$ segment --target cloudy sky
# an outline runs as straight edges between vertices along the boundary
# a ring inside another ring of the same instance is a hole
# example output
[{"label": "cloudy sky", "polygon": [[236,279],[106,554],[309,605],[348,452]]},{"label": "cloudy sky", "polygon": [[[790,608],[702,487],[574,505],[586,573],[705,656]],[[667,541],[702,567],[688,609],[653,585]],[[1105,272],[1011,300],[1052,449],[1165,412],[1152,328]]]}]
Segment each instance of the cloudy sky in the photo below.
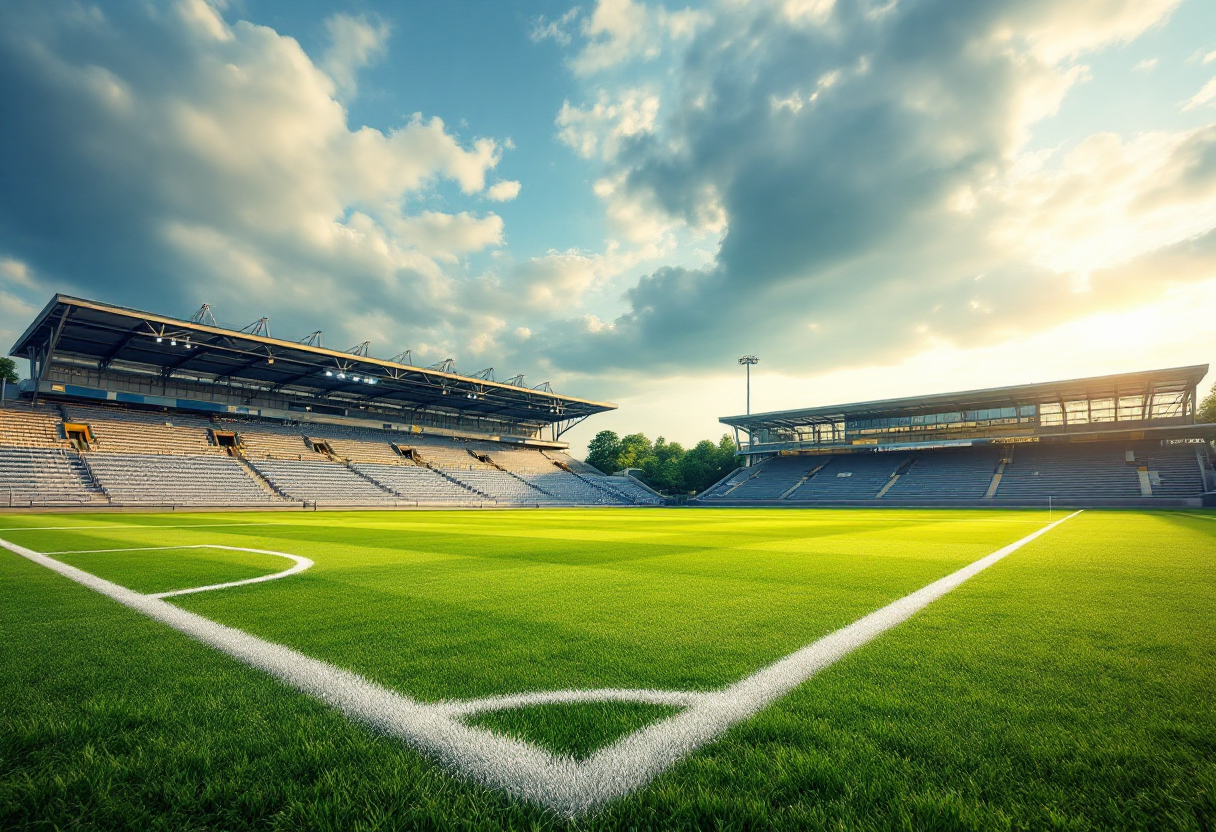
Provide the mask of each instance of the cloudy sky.
[{"label": "cloudy sky", "polygon": [[743,411],[742,354],[755,352],[754,411],[1216,361],[1216,4],[1206,0],[788,0],[671,5],[615,0],[582,3],[451,0],[380,5],[367,2],[4,2],[0,4],[0,338],[7,347],[56,290],[185,317],[208,301],[221,323],[238,327],[269,314],[274,336],[297,338],[322,328],[326,345],[343,349],[368,338],[379,357],[410,349],[418,364],[453,357],[465,373],[485,368],[622,406],[568,435],[577,448],[602,427],[690,442],[720,433],[717,416]]}]

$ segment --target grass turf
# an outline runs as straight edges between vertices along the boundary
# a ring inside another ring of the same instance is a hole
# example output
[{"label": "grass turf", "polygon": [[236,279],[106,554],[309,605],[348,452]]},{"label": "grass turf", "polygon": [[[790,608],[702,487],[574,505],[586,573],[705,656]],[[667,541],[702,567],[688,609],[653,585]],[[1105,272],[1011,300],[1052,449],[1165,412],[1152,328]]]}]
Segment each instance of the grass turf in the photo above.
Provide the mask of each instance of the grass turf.
[{"label": "grass turf", "polygon": [[551,704],[489,712],[465,718],[466,723],[485,727],[547,748],[554,752],[584,759],[600,748],[639,729],[679,712],[679,708],[645,703],[623,702],[595,702],[587,703]]},{"label": "grass turf", "polygon": [[142,551],[89,551],[54,554],[55,559],[141,593],[156,593],[252,578],[282,571],[292,566],[293,562],[283,558],[263,554],[216,549],[159,548]]},{"label": "grass turf", "polygon": [[[651,787],[578,824],[587,828],[1212,828],[1216,787],[1216,673],[1216,523],[1199,516],[1092,512],[1036,541],[660,777]],[[724,684],[1043,525],[1041,513],[716,510],[387,514],[5,517],[0,536],[41,551],[214,543],[287,551],[315,559],[315,569],[284,581],[177,599],[183,606],[427,699],[586,686],[705,688]],[[377,737],[291,690],[18,557],[0,552],[0,826],[151,828],[528,828],[564,825],[545,812],[460,782],[394,741]],[[581,755],[652,715],[530,709],[496,716],[496,727]],[[248,577],[218,569],[200,583]]]}]

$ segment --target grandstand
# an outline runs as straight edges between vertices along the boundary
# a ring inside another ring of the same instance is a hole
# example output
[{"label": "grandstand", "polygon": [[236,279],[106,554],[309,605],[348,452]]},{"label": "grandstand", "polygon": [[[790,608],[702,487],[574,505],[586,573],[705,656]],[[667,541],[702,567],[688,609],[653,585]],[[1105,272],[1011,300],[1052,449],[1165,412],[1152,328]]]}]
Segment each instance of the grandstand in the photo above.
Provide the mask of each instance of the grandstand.
[{"label": "grandstand", "polygon": [[1195,506],[1212,503],[1216,493],[1213,453],[1216,425],[1196,423],[1197,390],[1208,369],[1206,365],[1074,380],[720,418],[736,431],[741,467],[698,497],[700,505],[1043,506]]},{"label": "grandstand", "polygon": [[529,388],[520,376],[495,382],[492,368],[468,376],[456,372],[450,360],[428,367],[370,357],[366,343],[345,353],[321,347],[319,333],[299,343],[270,337],[267,318],[239,331],[218,326],[206,305],[189,321],[57,294],[13,347],[11,354],[29,359],[33,378],[22,384],[20,400],[0,402],[0,507],[239,507],[292,509],[324,507],[399,508],[421,506],[451,507],[656,505],[659,496],[625,477],[611,477],[569,457],[560,436],[576,423],[615,406],[555,393],[547,384]]},{"label": "grandstand", "polygon": [[[0,403],[0,507],[251,507],[255,508],[577,506],[659,505],[664,499],[630,476],[609,476],[567,455],[563,432],[614,405],[558,394],[546,384],[529,388],[520,375],[499,383],[490,368],[468,375],[456,372],[450,360],[425,368],[412,365],[407,352],[390,361],[369,357],[367,343],[343,352],[321,347],[319,332],[300,342],[270,338],[268,318],[239,330],[219,327],[205,305],[188,321],[57,294],[10,351],[29,360],[33,379],[22,383],[20,400]],[[721,418],[735,430],[741,467],[692,502],[699,505],[967,505],[1190,506],[1216,500],[1212,455],[1216,426],[1195,423],[1197,393],[1206,365],[1094,378]]]}]

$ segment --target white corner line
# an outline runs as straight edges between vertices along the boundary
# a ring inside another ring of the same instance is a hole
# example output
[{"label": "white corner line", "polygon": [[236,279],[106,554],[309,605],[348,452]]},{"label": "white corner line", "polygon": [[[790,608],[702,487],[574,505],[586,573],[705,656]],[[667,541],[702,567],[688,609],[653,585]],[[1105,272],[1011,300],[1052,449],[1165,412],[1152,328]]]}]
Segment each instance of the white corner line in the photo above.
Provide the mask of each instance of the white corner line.
[{"label": "white corner line", "polygon": [[431,707],[453,717],[465,717],[482,713],[551,704],[572,704],[592,702],[629,702],[686,708],[696,704],[711,694],[705,692],[607,688],[603,689],[578,689],[522,693],[465,700],[444,700]]},{"label": "white corner line", "polygon": [[[732,685],[707,693],[684,693],[691,698],[686,710],[627,736],[581,762],[487,730],[463,724],[458,717],[512,697],[426,704],[381,686],[357,674],[186,611],[157,598],[139,594],[34,551],[0,539],[0,546],[107,596],[335,708],[354,720],[401,740],[464,777],[575,819],[640,789],[686,755],[715,740],[733,726],[754,715],[847,654],[899,624],[967,580],[1081,512],[1076,511],[804,647]],[[624,700],[644,692],[659,697],[680,696],[680,692],[607,690],[520,694],[513,699],[525,703],[575,701]]]}]

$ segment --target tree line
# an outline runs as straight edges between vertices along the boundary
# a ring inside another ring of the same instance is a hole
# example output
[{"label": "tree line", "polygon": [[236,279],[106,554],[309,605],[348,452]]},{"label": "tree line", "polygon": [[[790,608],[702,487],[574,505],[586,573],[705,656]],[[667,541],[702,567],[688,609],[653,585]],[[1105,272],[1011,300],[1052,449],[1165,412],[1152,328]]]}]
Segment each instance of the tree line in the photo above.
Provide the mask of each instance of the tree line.
[{"label": "tree line", "polygon": [[598,433],[588,445],[587,463],[608,474],[628,468],[641,469],[640,478],[657,491],[669,495],[701,493],[739,466],[735,455],[736,446],[729,435],[724,434],[716,444],[707,438],[686,451],[679,443],[668,442],[661,436],[652,441],[640,432],[620,437],[613,431],[606,430]]}]

